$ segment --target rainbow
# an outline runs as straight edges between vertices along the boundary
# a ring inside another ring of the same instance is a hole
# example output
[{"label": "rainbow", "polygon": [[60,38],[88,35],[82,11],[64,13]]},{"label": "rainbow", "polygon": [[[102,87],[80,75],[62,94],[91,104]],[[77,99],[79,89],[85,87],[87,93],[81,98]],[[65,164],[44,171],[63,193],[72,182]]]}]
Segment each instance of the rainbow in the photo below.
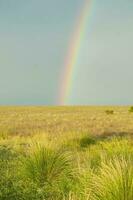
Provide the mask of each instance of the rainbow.
[{"label": "rainbow", "polygon": [[72,38],[70,42],[70,46],[68,50],[68,54],[66,60],[65,58],[65,63],[63,69],[64,69],[62,77],[60,92],[59,97],[59,103],[60,105],[64,105],[67,104],[69,96],[69,95],[71,92],[71,88],[74,71],[78,60],[81,44],[83,40],[88,23],[88,21],[90,14],[90,9],[92,1],[93,0],[85,0],[85,2],[79,18],[78,17],[78,22]]}]

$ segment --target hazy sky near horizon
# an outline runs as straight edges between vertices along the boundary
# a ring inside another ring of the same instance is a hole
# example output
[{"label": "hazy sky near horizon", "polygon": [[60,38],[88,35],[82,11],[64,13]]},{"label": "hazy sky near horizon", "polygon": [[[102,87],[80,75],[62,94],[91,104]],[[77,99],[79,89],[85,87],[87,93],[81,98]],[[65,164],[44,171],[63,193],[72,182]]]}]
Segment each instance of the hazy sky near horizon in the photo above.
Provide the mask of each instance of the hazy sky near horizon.
[{"label": "hazy sky near horizon", "polygon": [[[54,105],[58,103],[58,100],[61,76],[64,66],[64,61],[67,55],[70,40],[76,27],[76,22],[83,5],[83,0],[7,0],[0,0],[0,105],[7,104],[29,104],[35,104]],[[72,86],[72,92],[70,95],[70,104],[133,104],[133,14],[133,0],[92,0],[93,4],[87,26],[85,35],[82,42],[77,64],[74,74],[74,80]]]}]

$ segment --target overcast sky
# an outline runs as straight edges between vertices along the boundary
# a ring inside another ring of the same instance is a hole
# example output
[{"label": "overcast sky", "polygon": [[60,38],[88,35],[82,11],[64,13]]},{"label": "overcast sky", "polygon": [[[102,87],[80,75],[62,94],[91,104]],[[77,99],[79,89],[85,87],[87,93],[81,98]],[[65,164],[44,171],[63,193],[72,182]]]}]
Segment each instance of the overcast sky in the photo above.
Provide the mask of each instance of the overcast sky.
[{"label": "overcast sky", "polygon": [[[73,34],[78,16],[85,0],[0,0],[0,104],[18,104],[36,104],[53,105],[57,104],[59,92],[61,76],[67,54],[70,39]],[[81,47],[75,72],[74,73],[74,79],[68,104],[133,104],[133,14],[133,0],[91,0],[93,4],[85,35]]]}]

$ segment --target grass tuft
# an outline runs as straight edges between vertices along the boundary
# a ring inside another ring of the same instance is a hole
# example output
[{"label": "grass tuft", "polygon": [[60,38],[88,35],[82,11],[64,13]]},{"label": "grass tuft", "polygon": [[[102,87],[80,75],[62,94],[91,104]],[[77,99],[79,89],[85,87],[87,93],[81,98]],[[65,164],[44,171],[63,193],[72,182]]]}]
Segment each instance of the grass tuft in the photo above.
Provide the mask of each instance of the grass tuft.
[{"label": "grass tuft", "polygon": [[92,180],[91,191],[91,200],[129,200],[133,199],[133,163],[130,159],[130,157],[127,161],[125,158],[121,157],[121,159],[115,158],[107,162],[102,162],[102,164],[99,170],[98,174],[94,174],[94,176]]}]

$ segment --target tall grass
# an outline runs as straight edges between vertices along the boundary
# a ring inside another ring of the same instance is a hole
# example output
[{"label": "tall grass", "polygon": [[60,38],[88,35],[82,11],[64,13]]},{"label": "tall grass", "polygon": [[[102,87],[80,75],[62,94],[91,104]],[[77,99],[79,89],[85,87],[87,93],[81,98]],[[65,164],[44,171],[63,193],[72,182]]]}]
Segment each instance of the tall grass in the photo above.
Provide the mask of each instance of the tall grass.
[{"label": "tall grass", "polygon": [[26,175],[34,181],[38,182],[40,185],[44,185],[46,183],[53,184],[51,183],[60,181],[63,175],[70,175],[72,174],[71,165],[71,160],[72,160],[71,156],[68,152],[64,152],[60,150],[56,150],[54,151],[49,148],[49,149],[39,145],[37,145],[31,154],[25,159],[23,165],[24,163]]},{"label": "tall grass", "polygon": [[32,147],[33,151],[31,154],[26,157],[23,161],[24,172],[25,176],[35,183],[40,188],[43,193],[45,198],[53,198],[53,196],[63,196],[63,193],[68,193],[69,191],[69,186],[72,181],[73,183],[73,176],[72,161],[72,157],[69,152],[63,151],[65,150],[55,149],[55,150],[48,148],[49,147],[45,148],[46,147],[39,145],[34,146],[36,147]]},{"label": "tall grass", "polygon": [[126,159],[122,157],[121,159],[115,158],[105,163],[106,162],[103,162],[99,170],[98,174],[94,175],[92,180],[92,184],[90,189],[91,191],[91,199],[94,200],[132,200],[133,198],[133,163],[130,158],[127,161]]},{"label": "tall grass", "polygon": [[[26,154],[21,153],[17,148],[13,146],[9,148],[4,145],[1,149],[0,163],[2,167],[0,171],[2,180],[0,182],[1,187],[0,190],[0,196],[2,200],[8,195],[8,200],[13,200],[13,198],[19,200],[23,199],[24,200],[39,200],[91,200],[133,200],[133,148],[131,138],[113,138],[109,140],[98,140],[97,142],[81,147],[79,142],[86,138],[86,134],[84,135],[78,141],[80,148],[77,148],[77,143],[73,143],[73,148],[69,151],[64,143],[61,145],[59,140],[59,148],[57,144],[52,148],[44,143],[44,145],[40,144],[31,144]],[[5,191],[5,186],[9,189]],[[7,166],[10,166],[10,171]],[[18,172],[15,174],[15,170]],[[9,185],[10,183],[11,189],[10,189]],[[13,166],[17,168],[12,168]]]}]

